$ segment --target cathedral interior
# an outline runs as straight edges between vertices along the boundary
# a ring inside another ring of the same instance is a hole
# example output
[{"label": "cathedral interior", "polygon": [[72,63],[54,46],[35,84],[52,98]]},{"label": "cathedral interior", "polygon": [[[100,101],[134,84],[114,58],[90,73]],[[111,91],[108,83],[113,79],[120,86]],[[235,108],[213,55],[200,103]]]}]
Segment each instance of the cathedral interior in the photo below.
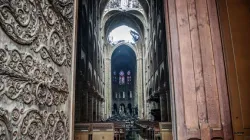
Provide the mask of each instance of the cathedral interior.
[{"label": "cathedral interior", "polygon": [[[91,1],[83,0],[79,1],[78,20],[79,18],[78,37],[77,65],[76,100],[75,123],[104,122],[115,122],[120,123],[144,121],[148,123],[148,127],[155,122],[166,122],[171,123],[171,112],[170,93],[168,71],[168,62],[166,44],[167,46],[166,37],[164,9],[162,0],[151,1],[149,6],[146,1],[130,0]],[[99,9],[96,5],[100,5]]]},{"label": "cathedral interior", "polygon": [[250,49],[249,45],[250,19],[250,0],[244,0],[0,0],[0,140],[235,140],[250,140],[250,85]]}]

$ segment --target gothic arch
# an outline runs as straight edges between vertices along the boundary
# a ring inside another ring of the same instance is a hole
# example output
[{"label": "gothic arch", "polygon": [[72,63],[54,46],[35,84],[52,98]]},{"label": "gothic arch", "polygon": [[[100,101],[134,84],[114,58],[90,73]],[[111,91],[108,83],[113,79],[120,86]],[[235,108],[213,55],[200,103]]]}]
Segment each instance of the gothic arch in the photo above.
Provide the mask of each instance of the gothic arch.
[{"label": "gothic arch", "polygon": [[113,46],[108,55],[108,58],[112,59],[111,58],[114,51],[115,50],[119,47],[123,45],[125,45],[129,47],[134,51],[136,57],[137,59],[138,53],[135,48],[136,47],[129,43],[125,43],[124,42],[116,44],[114,47]]}]

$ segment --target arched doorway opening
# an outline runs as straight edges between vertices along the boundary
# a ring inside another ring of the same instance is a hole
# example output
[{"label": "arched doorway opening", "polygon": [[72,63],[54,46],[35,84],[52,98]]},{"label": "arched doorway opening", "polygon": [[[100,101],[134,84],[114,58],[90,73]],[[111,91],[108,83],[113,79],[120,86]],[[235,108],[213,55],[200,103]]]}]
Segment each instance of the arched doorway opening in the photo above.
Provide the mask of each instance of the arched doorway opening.
[{"label": "arched doorway opening", "polygon": [[[116,116],[125,116],[127,115],[137,117],[136,113],[132,113],[132,107],[137,108],[137,104],[136,100],[132,97],[132,95],[135,91],[136,78],[137,72],[137,66],[136,55],[133,49],[127,45],[125,44],[121,44],[121,45],[114,49],[111,59],[111,72],[110,72],[112,76],[112,92],[113,92],[115,96],[112,96],[112,104],[116,104],[120,105],[118,109],[118,113],[111,116],[111,118],[115,116],[117,118],[117,122],[120,118]],[[130,104],[130,108],[129,110],[127,105]],[[113,113],[116,110],[112,110]],[[121,120],[123,118],[121,117],[120,117]]]},{"label": "arched doorway opening", "polygon": [[[92,7],[88,9],[93,11],[92,13],[88,15],[92,21],[89,24],[88,46],[85,50],[87,57],[86,65],[88,69],[87,73],[88,77],[86,80],[88,84],[88,93],[89,97],[87,109],[91,112],[97,112],[93,117],[90,113],[87,118],[93,118],[95,119],[99,111],[95,107],[99,105],[96,102],[96,95],[104,104],[103,114],[102,114],[105,121],[117,121],[121,120],[124,122],[128,120],[132,120],[138,123],[141,121],[146,121],[148,126],[161,120],[161,110],[160,105],[165,106],[163,101],[160,102],[160,95],[165,96],[166,90],[160,86],[161,78],[160,74],[162,66],[167,69],[168,63],[166,59],[166,34],[165,30],[163,1],[153,1],[149,3],[142,0],[138,1],[134,0],[110,0],[103,11],[95,11],[94,12],[93,6],[97,1],[87,1]],[[120,39],[116,40],[115,37],[127,34],[132,40],[127,40],[124,36]],[[112,32],[120,28],[124,29],[111,37]],[[168,83],[169,77],[165,77],[163,82]],[[99,93],[105,93],[101,97]],[[129,31],[124,34],[123,30]],[[100,12],[100,17],[96,18],[99,13]],[[170,85],[164,84],[167,88]],[[121,119],[118,117],[122,115]],[[163,74],[166,76],[169,74]]]}]

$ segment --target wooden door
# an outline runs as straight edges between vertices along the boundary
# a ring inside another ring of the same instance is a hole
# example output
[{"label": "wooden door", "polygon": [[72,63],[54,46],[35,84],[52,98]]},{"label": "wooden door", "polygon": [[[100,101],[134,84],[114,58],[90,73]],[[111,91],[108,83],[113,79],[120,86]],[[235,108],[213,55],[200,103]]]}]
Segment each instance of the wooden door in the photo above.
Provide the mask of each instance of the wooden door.
[{"label": "wooden door", "polygon": [[19,139],[28,139],[33,140],[37,139],[44,140],[64,140],[71,139],[70,129],[72,124],[71,111],[72,93],[71,80],[72,74],[71,69],[73,25],[73,0],[0,0],[0,139],[10,140]]},{"label": "wooden door", "polygon": [[226,66],[227,74],[228,86],[230,97],[231,110],[234,135],[235,139],[239,139],[250,140],[250,78],[250,4],[249,0],[219,0],[218,3],[220,19],[222,37],[225,55]]}]

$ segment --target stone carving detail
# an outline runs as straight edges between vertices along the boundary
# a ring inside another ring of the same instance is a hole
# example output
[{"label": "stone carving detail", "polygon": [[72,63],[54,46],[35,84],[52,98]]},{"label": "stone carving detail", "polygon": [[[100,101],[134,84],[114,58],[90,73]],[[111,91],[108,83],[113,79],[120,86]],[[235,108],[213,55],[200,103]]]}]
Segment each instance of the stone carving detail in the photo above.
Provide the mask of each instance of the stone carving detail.
[{"label": "stone carving detail", "polygon": [[8,119],[8,112],[5,110],[1,108],[0,109],[0,140],[12,140],[11,138],[11,134],[10,134],[12,130],[9,124],[10,124],[9,120]]},{"label": "stone carving detail", "polygon": [[47,60],[51,60],[55,63],[60,66],[64,65],[71,66],[71,50],[72,46],[73,14],[73,0],[0,0],[0,25],[5,32],[11,39],[20,44],[29,45],[34,52],[39,53],[43,59]]},{"label": "stone carving detail", "polygon": [[15,49],[9,50],[6,45],[4,49],[0,49],[0,95],[6,95],[9,99],[24,102],[22,103],[28,104],[45,105],[50,106],[55,105],[59,105],[63,103],[67,100],[69,92],[67,83],[65,78],[57,71],[52,68],[52,66],[43,64],[37,60],[33,58],[30,54],[26,53],[22,53]]},{"label": "stone carving detail", "polygon": [[8,42],[0,43],[0,140],[69,140],[69,126],[68,117],[65,113],[69,112],[66,101],[69,101],[69,89],[68,84],[70,76],[67,75],[71,65],[71,56],[73,28],[73,0],[0,0],[0,29],[3,36],[3,42],[6,39],[5,34],[12,40],[11,46],[1,45]]},{"label": "stone carving detail", "polygon": [[123,9],[127,8],[142,9],[142,8],[138,0],[110,0],[106,7],[106,11],[108,9],[119,8]]},{"label": "stone carving detail", "polygon": [[45,111],[40,111],[33,109],[25,111],[25,112],[16,108],[12,111],[12,118],[9,113],[1,108],[0,109],[0,139],[9,140],[38,140],[68,140],[69,138],[69,124],[68,119],[65,114],[66,113],[57,111],[54,113],[49,113]]}]

